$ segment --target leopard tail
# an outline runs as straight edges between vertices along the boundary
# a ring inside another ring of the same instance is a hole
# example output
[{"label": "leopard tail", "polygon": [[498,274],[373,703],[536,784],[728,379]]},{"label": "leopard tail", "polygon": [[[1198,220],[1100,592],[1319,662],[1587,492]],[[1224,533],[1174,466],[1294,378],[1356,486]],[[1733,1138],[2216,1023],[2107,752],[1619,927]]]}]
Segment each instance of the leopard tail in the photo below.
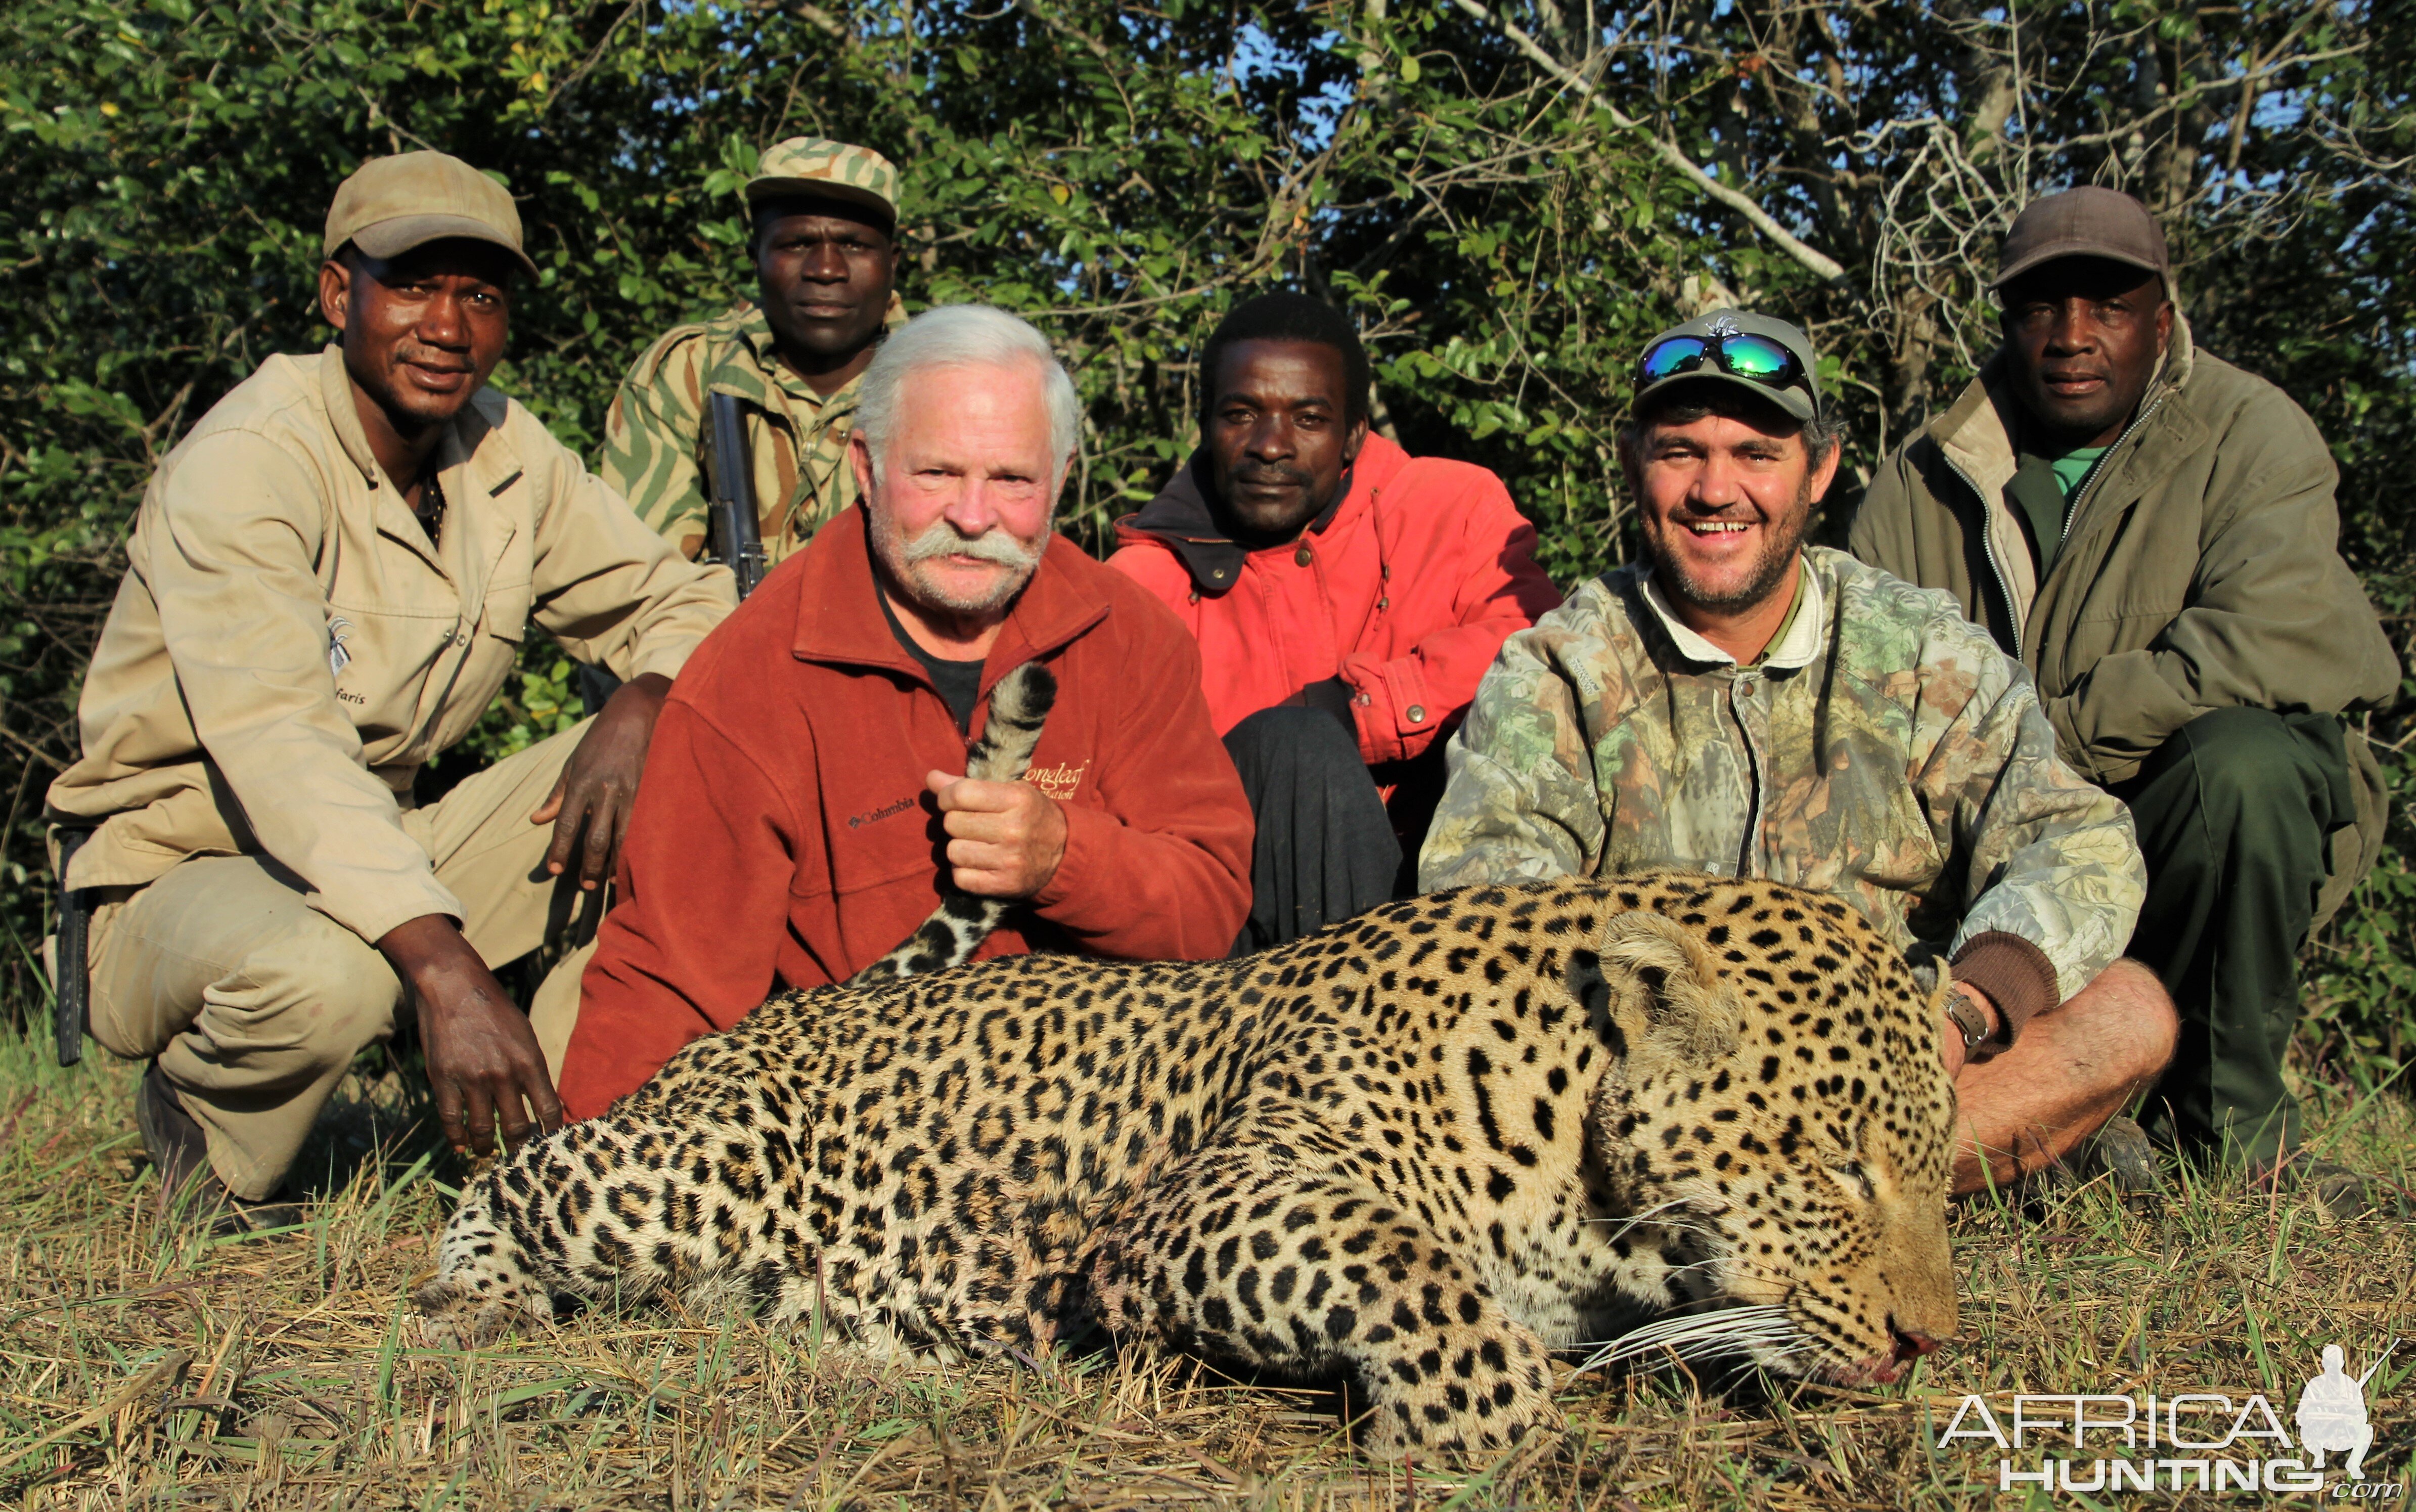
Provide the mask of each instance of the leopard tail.
[{"label": "leopard tail", "polygon": [[[1053,673],[1037,663],[1026,663],[1006,673],[991,690],[983,733],[967,753],[967,777],[979,780],[1016,781],[1025,775],[1058,690]],[[963,964],[1004,918],[1012,904],[1009,900],[976,897],[959,891],[943,875],[941,904],[904,942],[849,979],[851,985],[882,978],[902,978]]]}]

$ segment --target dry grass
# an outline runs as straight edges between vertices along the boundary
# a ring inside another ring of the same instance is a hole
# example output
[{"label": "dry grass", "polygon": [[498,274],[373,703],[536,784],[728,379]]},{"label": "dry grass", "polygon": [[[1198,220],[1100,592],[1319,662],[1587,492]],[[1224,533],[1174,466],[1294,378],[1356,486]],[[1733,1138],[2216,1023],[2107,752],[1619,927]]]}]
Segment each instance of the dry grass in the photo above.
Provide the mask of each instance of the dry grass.
[{"label": "dry grass", "polygon": [[[1901,1388],[1867,1393],[1744,1383],[1722,1394],[1674,1366],[1614,1381],[1563,1380],[1570,1428],[1479,1471],[1368,1466],[1349,1452],[1336,1395],[1234,1384],[1180,1361],[1149,1357],[907,1368],[854,1355],[838,1341],[736,1320],[603,1313],[469,1357],[414,1348],[403,1305],[447,1205],[445,1173],[398,1125],[413,1111],[395,1081],[351,1085],[310,1167],[323,1172],[323,1200],[305,1232],[243,1244],[202,1242],[157,1224],[128,1112],[133,1071],[104,1061],[67,1072],[48,1066],[43,1044],[0,1038],[0,1496],[35,1507],[1014,1507],[1027,1505],[1701,1507],[1966,1506],[1997,1504],[1994,1451],[1936,1441],[1962,1393],[2264,1391],[2285,1416],[2324,1342],[2345,1342],[2354,1366],[2393,1334],[2416,1334],[2416,1227],[2376,1217],[2328,1224],[2303,1202],[2196,1190],[2153,1217],[2131,1215],[2099,1187],[1965,1207],[1955,1227],[1966,1285],[1965,1338]],[[2314,1088],[2325,1132],[2342,1154],[2412,1187],[2416,1120],[2396,1097],[2350,1101]],[[2404,1479],[2416,1437],[2416,1351],[2403,1349],[2368,1387],[2378,1438],[2367,1475]],[[2158,1491],[2155,1505],[2244,1504],[2255,1499]]]}]

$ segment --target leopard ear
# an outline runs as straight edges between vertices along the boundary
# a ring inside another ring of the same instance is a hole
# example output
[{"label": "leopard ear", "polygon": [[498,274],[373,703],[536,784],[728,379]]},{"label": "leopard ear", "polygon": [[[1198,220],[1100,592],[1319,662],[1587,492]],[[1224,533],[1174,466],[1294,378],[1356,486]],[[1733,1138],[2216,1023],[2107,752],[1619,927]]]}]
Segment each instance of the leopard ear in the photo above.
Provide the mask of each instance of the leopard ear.
[{"label": "leopard ear", "polygon": [[1726,1057],[1737,1048],[1738,1018],[1732,992],[1721,979],[1716,960],[1695,935],[1674,921],[1651,912],[1632,911],[1614,916],[1605,929],[1598,952],[1579,952],[1570,966],[1569,985],[1618,1053],[1628,1059],[1664,1057],[1686,1065],[1701,1065]]}]

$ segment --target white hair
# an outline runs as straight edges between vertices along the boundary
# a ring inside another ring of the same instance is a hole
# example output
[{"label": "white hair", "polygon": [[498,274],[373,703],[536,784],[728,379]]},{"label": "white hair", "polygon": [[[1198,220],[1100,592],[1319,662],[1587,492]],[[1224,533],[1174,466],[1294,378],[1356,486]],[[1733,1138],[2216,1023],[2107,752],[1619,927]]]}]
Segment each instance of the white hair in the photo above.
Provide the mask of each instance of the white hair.
[{"label": "white hair", "polygon": [[1026,321],[991,306],[968,304],[935,308],[914,317],[886,338],[865,372],[853,428],[864,439],[877,476],[884,441],[894,434],[906,381],[917,371],[939,367],[1005,368],[1032,363],[1041,370],[1058,482],[1062,483],[1079,444],[1080,402],[1069,376],[1042,334]]}]

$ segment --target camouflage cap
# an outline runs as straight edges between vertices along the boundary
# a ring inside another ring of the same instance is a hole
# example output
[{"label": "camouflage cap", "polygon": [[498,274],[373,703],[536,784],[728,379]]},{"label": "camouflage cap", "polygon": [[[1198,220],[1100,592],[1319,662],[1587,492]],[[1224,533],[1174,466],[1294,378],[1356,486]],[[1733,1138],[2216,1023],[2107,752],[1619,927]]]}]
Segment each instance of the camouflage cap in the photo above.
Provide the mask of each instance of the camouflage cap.
[{"label": "camouflage cap", "polygon": [[745,186],[745,197],[750,207],[771,200],[792,197],[821,197],[854,203],[878,211],[894,226],[898,219],[898,170],[888,159],[868,148],[819,138],[799,137],[783,140],[763,151],[755,175]]},{"label": "camouflage cap", "polygon": [[449,238],[481,240],[505,249],[533,280],[538,271],[523,249],[521,223],[510,193],[493,179],[450,155],[425,150],[370,159],[339,186],[325,222],[322,255],[332,258],[348,241],[374,258],[393,258],[427,242]]}]

